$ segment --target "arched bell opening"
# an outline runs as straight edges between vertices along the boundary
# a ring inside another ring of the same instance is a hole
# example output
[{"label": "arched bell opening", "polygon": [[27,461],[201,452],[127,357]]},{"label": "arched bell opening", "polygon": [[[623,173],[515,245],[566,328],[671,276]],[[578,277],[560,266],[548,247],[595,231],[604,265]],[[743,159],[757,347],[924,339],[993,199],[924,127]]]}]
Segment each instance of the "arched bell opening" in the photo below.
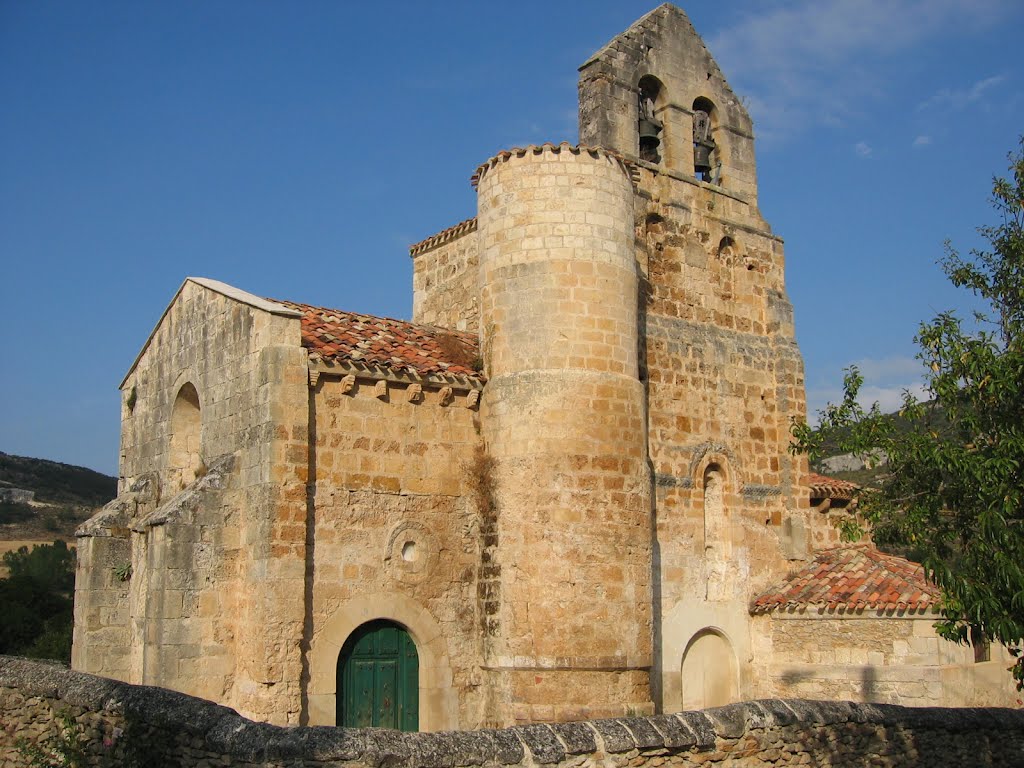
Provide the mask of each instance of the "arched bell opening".
[{"label": "arched bell opening", "polygon": [[663,84],[653,75],[646,75],[640,79],[637,87],[638,107],[638,154],[641,160],[653,163],[661,163],[665,152],[664,141],[665,137],[664,124],[659,117],[665,96]]},{"label": "arched bell opening", "polygon": [[694,165],[695,175],[704,181],[716,184],[720,183],[722,166],[720,149],[715,138],[718,117],[715,106],[707,97],[699,97],[694,100],[692,107],[693,117],[693,133]]}]

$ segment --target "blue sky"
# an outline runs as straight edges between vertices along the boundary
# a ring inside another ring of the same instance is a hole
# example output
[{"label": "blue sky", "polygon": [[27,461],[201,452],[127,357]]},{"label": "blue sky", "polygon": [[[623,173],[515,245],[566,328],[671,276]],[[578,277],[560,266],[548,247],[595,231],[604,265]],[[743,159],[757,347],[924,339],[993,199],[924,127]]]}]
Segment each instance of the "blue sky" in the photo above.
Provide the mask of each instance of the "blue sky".
[{"label": "blue sky", "polygon": [[[423,2],[90,2],[0,1],[0,296],[5,312],[0,331],[0,450],[116,472],[119,417],[117,385],[175,290],[187,274],[216,278],[257,294],[403,318],[411,313],[410,244],[476,213],[469,177],[477,165],[504,147],[576,138],[576,67],[655,4],[630,0]],[[918,323],[947,308],[970,308],[969,299],[948,285],[936,265],[946,238],[965,251],[980,244],[974,228],[994,220],[987,202],[992,174],[1002,173],[1024,127],[1024,88],[1019,43],[1024,7],[1018,0],[792,0],[716,3],[702,1],[683,6],[756,120],[761,210],[786,243],[788,291],[794,304],[812,411],[839,394],[843,367],[858,362],[867,377],[868,393],[890,406],[919,379],[912,340]]]}]

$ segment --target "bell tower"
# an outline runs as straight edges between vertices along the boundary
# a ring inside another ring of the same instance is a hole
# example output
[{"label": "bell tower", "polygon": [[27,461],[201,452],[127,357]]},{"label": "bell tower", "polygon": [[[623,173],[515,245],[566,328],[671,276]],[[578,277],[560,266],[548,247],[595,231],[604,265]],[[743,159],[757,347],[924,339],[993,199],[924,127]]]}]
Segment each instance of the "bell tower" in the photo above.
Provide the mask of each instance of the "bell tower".
[{"label": "bell tower", "polygon": [[[753,122],[684,12],[668,3],[651,11],[594,54],[579,70],[579,131],[581,144],[612,149],[635,167],[637,182],[633,210],[634,252],[637,268],[638,359],[647,421],[647,450],[653,475],[652,536],[653,654],[652,699],[661,711],[674,711],[694,702],[721,704],[727,699],[757,696],[756,655],[747,604],[773,573],[786,572],[789,560],[807,557],[808,531],[812,542],[828,534],[807,509],[804,459],[788,454],[790,420],[805,415],[803,364],[795,338],[792,308],[785,291],[783,245],[759,212]],[[724,678],[706,691],[702,648],[715,648],[715,667]]]}]

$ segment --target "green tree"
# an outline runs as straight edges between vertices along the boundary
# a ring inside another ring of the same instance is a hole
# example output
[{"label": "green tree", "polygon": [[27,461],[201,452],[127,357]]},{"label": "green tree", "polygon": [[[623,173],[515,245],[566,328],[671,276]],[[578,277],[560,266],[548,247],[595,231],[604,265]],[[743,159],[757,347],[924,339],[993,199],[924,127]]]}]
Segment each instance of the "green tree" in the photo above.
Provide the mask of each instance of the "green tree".
[{"label": "green tree", "polygon": [[[877,541],[912,551],[942,592],[940,635],[963,644],[971,637],[1005,643],[1017,660],[1011,671],[1020,690],[1024,687],[1024,453],[1024,137],[1019,152],[1010,155],[1009,177],[994,179],[992,201],[999,223],[978,229],[989,245],[964,257],[948,244],[941,265],[950,282],[977,295],[983,307],[969,323],[949,311],[921,325],[916,337],[928,398],[920,402],[906,392],[901,416],[914,428],[898,430],[894,420],[881,414],[877,404],[866,410],[857,403],[863,379],[854,367],[846,372],[843,401],[824,408],[817,430],[805,424],[794,424],[795,449],[809,453],[813,462],[823,441],[834,441],[845,451],[868,455],[882,451],[888,456],[889,473],[879,489],[862,492],[858,510]],[[847,535],[859,533],[856,522],[848,526]]]},{"label": "green tree", "polygon": [[73,600],[75,565],[75,553],[62,541],[56,541],[51,545],[36,546],[31,551],[26,547],[4,554],[3,561],[9,572],[8,577],[0,580],[0,653],[70,661],[73,619]]}]

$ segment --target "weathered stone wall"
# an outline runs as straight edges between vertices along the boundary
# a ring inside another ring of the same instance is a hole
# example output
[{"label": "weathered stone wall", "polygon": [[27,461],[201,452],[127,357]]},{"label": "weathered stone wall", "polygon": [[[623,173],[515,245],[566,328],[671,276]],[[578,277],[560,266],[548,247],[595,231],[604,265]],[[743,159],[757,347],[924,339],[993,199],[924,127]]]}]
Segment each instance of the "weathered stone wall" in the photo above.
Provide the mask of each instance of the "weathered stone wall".
[{"label": "weathered stone wall", "polygon": [[413,322],[472,332],[478,330],[479,310],[478,304],[479,292],[477,222],[475,218],[462,222],[411,247],[410,254],[413,259]]},{"label": "weathered stone wall", "polygon": [[1007,670],[1014,661],[1004,647],[995,643],[990,647],[991,660],[976,663],[972,646],[956,644],[938,637],[933,626],[938,617],[933,614],[904,614],[876,611],[845,615],[800,612],[777,612],[756,618],[755,657],[759,674],[769,680],[776,695],[806,698],[843,699],[917,706],[1013,706],[1020,697]]},{"label": "weathered stone wall", "polygon": [[[297,722],[301,673],[300,647],[304,612],[301,600],[304,580],[308,407],[306,354],[300,345],[297,313],[215,282],[189,279],[172,301],[123,384],[120,496],[83,528],[76,597],[75,667],[138,682],[152,682],[221,700],[261,719]],[[217,483],[206,476],[217,466]],[[128,564],[132,575],[122,582]]]},{"label": "weathered stone wall", "polygon": [[481,705],[476,692],[480,673],[479,621],[475,586],[480,554],[478,511],[467,491],[478,437],[476,401],[480,391],[467,384],[381,382],[365,378],[342,379],[322,376],[315,391],[314,424],[316,488],[313,499],[315,536],[313,545],[309,709],[309,724],[335,724],[336,665],[342,645],[353,630],[369,619],[392,619],[408,628],[420,654],[420,729],[434,730],[479,724]]},{"label": "weathered stone wall", "polygon": [[[835,531],[825,516],[810,511],[802,481],[807,466],[802,458],[788,455],[790,420],[805,415],[802,360],[795,342],[791,308],[784,292],[782,245],[735,200],[729,213],[709,212],[707,201],[722,201],[723,195],[645,170],[641,174],[641,188],[649,195],[638,214],[638,257],[646,277],[643,313],[651,458],[656,474],[656,527],[660,557],[661,661],[661,700],[666,709],[726,702],[682,690],[679,669],[689,644],[705,629],[716,628],[727,641],[737,669],[731,698],[768,694],[750,674],[749,600],[789,570],[789,560],[806,558],[812,550],[835,542]],[[708,481],[720,483],[715,504],[711,503]],[[690,201],[689,206],[658,201]]]},{"label": "weathered stone wall", "polygon": [[798,700],[760,700],[697,712],[549,725],[539,724],[502,730],[416,734],[377,729],[285,728],[249,721],[223,706],[161,689],[133,686],[26,660],[0,657],[0,767],[26,765],[23,743],[44,745],[58,732],[61,718],[71,718],[73,738],[85,747],[88,765],[176,765],[185,768],[215,765],[273,768],[288,766],[350,766],[364,768],[440,768],[458,766],[575,766],[589,764],[617,767],[736,765],[753,766],[839,765],[910,766],[1024,766],[1024,711],[1007,709],[902,708],[898,706]]},{"label": "weathered stone wall", "polygon": [[[785,292],[783,247],[758,211],[752,123],[684,13],[664,4],[619,35],[580,68],[580,139],[615,149],[640,167],[635,213],[636,259],[640,273],[641,377],[646,379],[650,458],[655,471],[655,645],[659,672],[655,677],[655,701],[666,710],[716,704],[771,692],[754,674],[748,601],[812,551],[835,540],[829,520],[808,510],[804,459],[789,456],[789,424],[805,414],[803,364],[795,339],[792,308]],[[717,157],[723,165],[715,184],[695,179],[692,140],[694,103],[701,98],[710,103]],[[638,96],[641,80],[658,83],[654,112],[663,125],[658,162],[640,159],[637,140]]]},{"label": "weathered stone wall", "polygon": [[601,151],[546,145],[499,155],[481,168],[478,193],[481,278],[481,338],[489,384],[482,402],[483,436],[497,467],[497,562],[501,575],[497,618],[484,640],[492,690],[499,692],[493,724],[570,719],[650,709],[651,619],[650,473],[647,460],[643,387],[638,377],[637,280],[632,231],[633,191],[629,169],[617,157]]}]

